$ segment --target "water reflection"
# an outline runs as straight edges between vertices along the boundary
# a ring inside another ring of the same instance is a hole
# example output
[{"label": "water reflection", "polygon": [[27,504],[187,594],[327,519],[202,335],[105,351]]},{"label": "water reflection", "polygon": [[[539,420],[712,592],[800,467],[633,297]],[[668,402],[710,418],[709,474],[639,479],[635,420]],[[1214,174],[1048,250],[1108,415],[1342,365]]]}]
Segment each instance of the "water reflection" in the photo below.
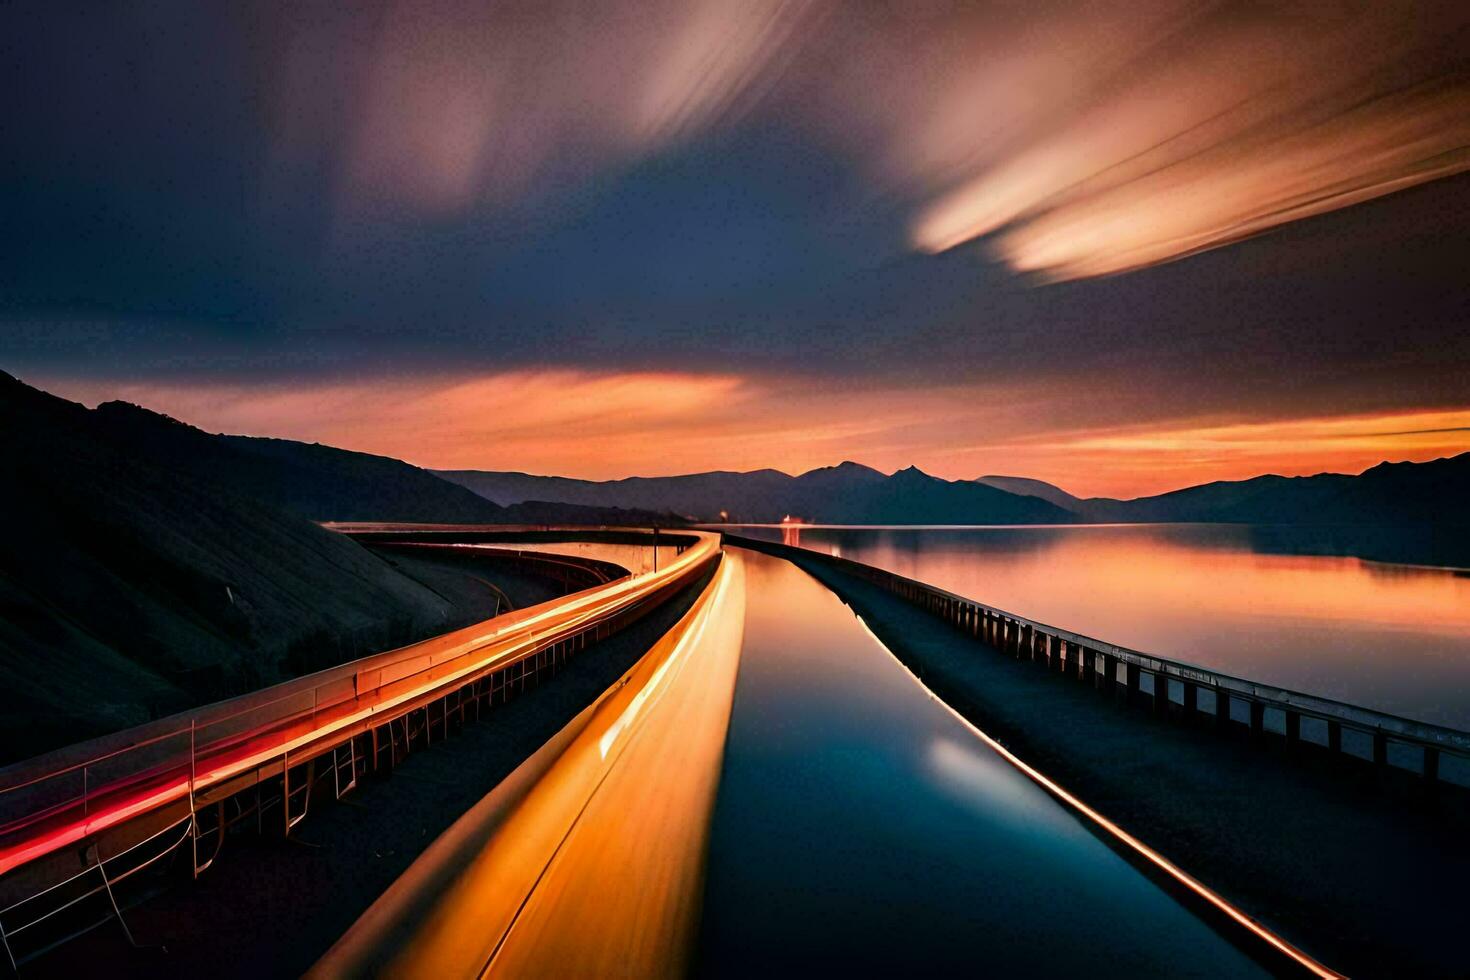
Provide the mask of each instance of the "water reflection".
[{"label": "water reflection", "polygon": [[748,573],[745,639],[711,836],[702,930],[695,973],[725,976],[816,974],[1090,976],[1101,961],[1118,975],[1256,975],[1260,971],[1126,862],[926,695],[834,595],[786,562],[736,550]]},{"label": "water reflection", "polygon": [[[1415,564],[1393,564],[1325,553],[1332,550],[1372,550],[1372,530],[1365,545],[1357,530],[1264,528],[1236,525],[1136,525],[1016,528],[872,529],[803,528],[799,544],[882,567],[1032,618],[1137,649],[1183,659],[1262,681],[1458,727],[1470,727],[1470,574]],[[1405,560],[1447,552],[1415,552],[1410,534],[1399,549]],[[747,533],[774,538],[774,529],[751,528]]]}]

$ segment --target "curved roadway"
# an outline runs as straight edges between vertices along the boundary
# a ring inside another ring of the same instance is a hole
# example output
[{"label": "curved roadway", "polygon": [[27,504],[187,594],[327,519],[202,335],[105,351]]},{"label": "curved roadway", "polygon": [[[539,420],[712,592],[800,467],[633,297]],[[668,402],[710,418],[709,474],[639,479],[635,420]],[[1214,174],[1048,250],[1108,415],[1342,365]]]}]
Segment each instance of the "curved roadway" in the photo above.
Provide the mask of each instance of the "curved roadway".
[{"label": "curved roadway", "polygon": [[639,976],[786,973],[1069,975],[1253,976],[1302,967],[1256,937],[1228,940],[1122,855],[1128,850],[1063,803],[923,689],[835,595],[787,561],[731,549],[705,598],[634,672],[456,825],[358,923],[316,968],[318,976]]}]

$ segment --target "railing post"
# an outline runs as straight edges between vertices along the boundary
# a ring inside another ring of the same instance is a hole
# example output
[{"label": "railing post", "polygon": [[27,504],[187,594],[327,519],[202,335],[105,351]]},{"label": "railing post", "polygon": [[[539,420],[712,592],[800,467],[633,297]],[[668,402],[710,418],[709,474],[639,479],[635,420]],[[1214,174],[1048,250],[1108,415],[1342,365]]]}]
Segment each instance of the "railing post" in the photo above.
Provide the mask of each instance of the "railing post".
[{"label": "railing post", "polygon": [[1300,740],[1300,724],[1301,718],[1300,714],[1287,708],[1285,715],[1285,734],[1288,745],[1295,746]]},{"label": "railing post", "polygon": [[1231,696],[1227,690],[1218,687],[1214,689],[1215,703],[1214,715],[1216,727],[1223,729],[1228,725],[1231,720],[1230,706],[1231,702]]},{"label": "railing post", "polygon": [[1250,712],[1250,733],[1253,738],[1258,738],[1264,734],[1264,716],[1265,704],[1253,699],[1249,704]]},{"label": "railing post", "polygon": [[1182,694],[1183,706],[1186,717],[1192,719],[1198,710],[1198,688],[1196,684],[1187,680],[1182,682]]},{"label": "railing post", "polygon": [[1154,714],[1163,715],[1167,710],[1169,702],[1168,691],[1168,675],[1158,671],[1152,673],[1153,678],[1154,690],[1151,706]]},{"label": "railing post", "polygon": [[[192,855],[191,868],[192,877],[197,880],[200,873],[198,847],[198,839],[199,835],[195,799],[196,761],[196,719],[191,716],[190,733],[190,761],[188,791],[189,799],[191,850]],[[220,828],[221,840],[224,830],[222,823]]]},{"label": "railing post", "polygon": [[1141,668],[1136,662],[1128,661],[1125,668],[1126,682],[1126,689],[1125,696],[1128,703],[1136,703],[1140,696],[1141,684]]}]

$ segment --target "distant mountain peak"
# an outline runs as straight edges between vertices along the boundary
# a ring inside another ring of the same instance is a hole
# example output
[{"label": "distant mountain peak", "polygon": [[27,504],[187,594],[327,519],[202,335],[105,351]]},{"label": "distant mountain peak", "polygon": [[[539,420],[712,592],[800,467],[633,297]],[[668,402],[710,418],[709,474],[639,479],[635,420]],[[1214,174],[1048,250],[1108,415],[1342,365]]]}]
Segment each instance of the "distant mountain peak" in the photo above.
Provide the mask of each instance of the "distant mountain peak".
[{"label": "distant mountain peak", "polygon": [[819,467],[804,472],[796,479],[801,479],[821,475],[838,475],[848,478],[884,479],[884,475],[879,471],[871,467],[850,460],[846,460],[835,466]]},{"label": "distant mountain peak", "polygon": [[988,486],[1014,494],[1042,499],[1062,508],[1077,512],[1081,503],[1079,499],[1061,488],[1047,482],[1033,478],[992,474],[976,478],[973,482]]}]

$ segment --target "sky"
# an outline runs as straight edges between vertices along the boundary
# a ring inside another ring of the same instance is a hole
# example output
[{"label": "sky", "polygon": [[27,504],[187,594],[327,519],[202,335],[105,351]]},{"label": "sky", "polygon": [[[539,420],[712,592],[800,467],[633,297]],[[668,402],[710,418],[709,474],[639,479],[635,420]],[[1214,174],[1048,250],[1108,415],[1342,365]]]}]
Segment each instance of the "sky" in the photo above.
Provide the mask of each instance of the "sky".
[{"label": "sky", "polygon": [[1000,473],[1046,478],[1076,493],[1128,496],[1265,472],[1357,471],[1384,459],[1427,459],[1470,449],[1470,13],[1465,3],[927,2],[896,3],[670,0],[592,4],[383,0],[358,4],[4,4],[0,22],[0,368],[68,398],[132,400],[209,429],[325,442],[441,468],[511,469],[594,478],[772,466],[794,472],[851,459],[889,471],[912,464],[949,479]]}]

